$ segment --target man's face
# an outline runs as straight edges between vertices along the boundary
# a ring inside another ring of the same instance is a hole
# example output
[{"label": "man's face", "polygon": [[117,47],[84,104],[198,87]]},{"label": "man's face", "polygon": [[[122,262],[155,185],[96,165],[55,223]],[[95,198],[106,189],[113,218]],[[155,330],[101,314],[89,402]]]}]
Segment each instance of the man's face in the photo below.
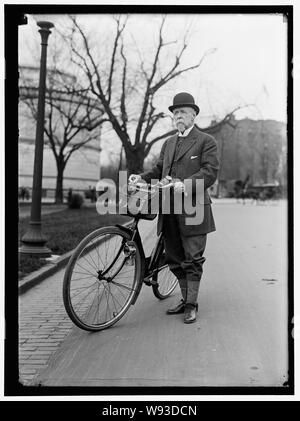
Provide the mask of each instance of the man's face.
[{"label": "man's face", "polygon": [[195,114],[195,112],[193,108],[189,107],[181,107],[179,108],[175,108],[173,112],[174,121],[178,131],[183,132],[194,124]]}]

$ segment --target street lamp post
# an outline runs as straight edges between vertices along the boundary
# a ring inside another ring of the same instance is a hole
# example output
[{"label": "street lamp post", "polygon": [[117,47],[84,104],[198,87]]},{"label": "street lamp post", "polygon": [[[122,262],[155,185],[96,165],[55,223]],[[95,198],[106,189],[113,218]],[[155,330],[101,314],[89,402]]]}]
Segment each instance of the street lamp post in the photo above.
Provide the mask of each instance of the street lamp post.
[{"label": "street lamp post", "polygon": [[38,106],[36,132],[35,147],[34,168],[32,190],[31,217],[28,230],[21,239],[22,244],[19,250],[20,253],[25,254],[29,254],[39,256],[47,256],[51,255],[51,250],[45,245],[47,241],[46,237],[42,234],[41,215],[42,179],[43,161],[44,133],[45,98],[46,80],[47,45],[48,38],[51,32],[50,29],[54,27],[53,23],[46,21],[38,21],[37,24],[40,28],[39,32],[41,36],[41,55],[40,66],[39,87]]}]

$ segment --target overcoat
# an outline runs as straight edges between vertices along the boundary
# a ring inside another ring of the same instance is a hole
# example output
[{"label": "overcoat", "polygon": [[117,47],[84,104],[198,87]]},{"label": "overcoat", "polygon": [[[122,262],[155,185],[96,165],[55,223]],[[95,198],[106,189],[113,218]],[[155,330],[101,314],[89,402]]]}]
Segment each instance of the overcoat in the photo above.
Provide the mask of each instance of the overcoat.
[{"label": "overcoat", "polygon": [[[217,153],[217,143],[214,137],[201,131],[195,125],[188,135],[183,141],[179,152],[175,160],[174,158],[178,134],[172,136],[166,140],[162,147],[157,164],[150,170],[139,175],[148,183],[153,179],[161,179],[170,174],[172,164],[174,167],[177,178],[183,181],[189,179],[193,180],[193,189],[192,191],[193,197],[199,204],[204,205],[204,217],[202,223],[197,225],[186,225],[186,214],[179,215],[180,228],[181,234],[187,236],[205,234],[216,230],[215,224],[211,207],[211,199],[207,190],[216,180],[219,167],[219,163]],[[204,184],[204,198],[196,197],[195,180],[203,178]],[[161,232],[165,215],[159,214],[158,223],[158,234]]]}]

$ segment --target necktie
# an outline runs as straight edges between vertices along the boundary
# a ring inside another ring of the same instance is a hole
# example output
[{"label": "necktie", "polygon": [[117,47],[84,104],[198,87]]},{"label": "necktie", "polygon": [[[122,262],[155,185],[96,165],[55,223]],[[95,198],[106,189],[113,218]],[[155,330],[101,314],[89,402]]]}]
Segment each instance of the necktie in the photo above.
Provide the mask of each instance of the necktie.
[{"label": "necktie", "polygon": [[184,137],[182,136],[178,136],[176,147],[175,156],[175,160],[177,157],[182,144]]},{"label": "necktie", "polygon": [[176,172],[174,162],[176,162],[176,160],[178,156],[180,150],[184,137],[182,136],[178,136],[174,154],[171,166],[170,165],[169,176],[170,174],[172,178],[175,178],[176,176]]}]

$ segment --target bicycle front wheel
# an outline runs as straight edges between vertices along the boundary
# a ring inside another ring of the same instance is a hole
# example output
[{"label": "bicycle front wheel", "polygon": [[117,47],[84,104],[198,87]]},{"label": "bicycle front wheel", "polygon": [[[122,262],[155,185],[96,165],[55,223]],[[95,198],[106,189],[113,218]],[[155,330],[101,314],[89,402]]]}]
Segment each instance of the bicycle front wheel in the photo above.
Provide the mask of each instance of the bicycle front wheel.
[{"label": "bicycle front wheel", "polygon": [[178,283],[178,279],[176,277],[170,270],[168,265],[166,264],[165,264],[160,267],[159,267],[157,272],[153,277],[154,282],[155,282],[152,286],[153,292],[154,294],[157,298],[162,300],[170,296],[175,289]]},{"label": "bicycle front wheel", "polygon": [[121,229],[113,226],[98,229],[84,238],[75,250],[66,268],[63,284],[63,298],[66,311],[75,325],[82,329],[90,331],[98,331],[110,327],[124,316],[132,302],[141,280],[141,257],[139,249],[135,242],[130,240],[130,235]]}]

